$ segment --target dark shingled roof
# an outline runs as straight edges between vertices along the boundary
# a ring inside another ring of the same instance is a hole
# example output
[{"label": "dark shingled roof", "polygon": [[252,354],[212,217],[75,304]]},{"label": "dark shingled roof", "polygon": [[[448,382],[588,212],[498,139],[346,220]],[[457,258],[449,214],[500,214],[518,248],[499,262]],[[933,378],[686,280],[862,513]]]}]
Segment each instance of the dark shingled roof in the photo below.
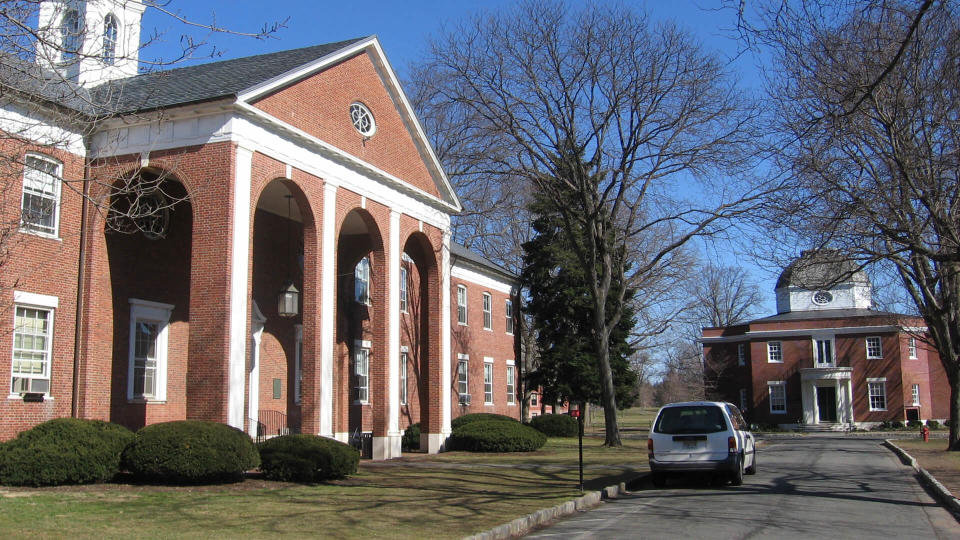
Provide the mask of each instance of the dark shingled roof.
[{"label": "dark shingled roof", "polygon": [[840,284],[853,282],[862,283],[869,283],[868,278],[855,261],[845,258],[836,250],[821,249],[802,252],[801,256],[784,269],[776,284],[775,289],[793,286],[809,290],[828,289]]},{"label": "dark shingled roof", "polygon": [[480,266],[486,267],[505,275],[514,280],[518,278],[514,273],[489,260],[477,253],[455,242],[451,242],[451,255],[454,257],[464,259]]},{"label": "dark shingled roof", "polygon": [[258,85],[367,38],[359,38],[349,40],[278,52],[207,63],[198,65],[148,73],[108,82],[93,89],[96,98],[110,103],[110,110],[116,113],[129,113],[160,109],[165,107],[210,101],[236,95],[242,91]]},{"label": "dark shingled roof", "polygon": [[864,317],[882,317],[896,319],[907,317],[916,317],[908,315],[860,308],[852,308],[848,309],[820,310],[788,312],[761,318],[750,321],[744,324],[748,325],[760,323],[805,320]]}]

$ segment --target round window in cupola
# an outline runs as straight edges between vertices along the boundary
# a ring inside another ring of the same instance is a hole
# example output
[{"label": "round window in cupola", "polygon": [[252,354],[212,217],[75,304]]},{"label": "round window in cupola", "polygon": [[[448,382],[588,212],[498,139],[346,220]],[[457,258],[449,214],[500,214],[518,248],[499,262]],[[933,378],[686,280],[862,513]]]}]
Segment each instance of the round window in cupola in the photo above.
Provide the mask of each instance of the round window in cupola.
[{"label": "round window in cupola", "polygon": [[833,298],[832,294],[826,291],[817,291],[813,296],[813,302],[818,305],[826,305],[832,302]]},{"label": "round window in cupola", "polygon": [[369,109],[363,104],[359,102],[355,102],[350,105],[349,111],[352,124],[358,132],[365,137],[370,137],[376,132],[376,124],[373,116]]}]

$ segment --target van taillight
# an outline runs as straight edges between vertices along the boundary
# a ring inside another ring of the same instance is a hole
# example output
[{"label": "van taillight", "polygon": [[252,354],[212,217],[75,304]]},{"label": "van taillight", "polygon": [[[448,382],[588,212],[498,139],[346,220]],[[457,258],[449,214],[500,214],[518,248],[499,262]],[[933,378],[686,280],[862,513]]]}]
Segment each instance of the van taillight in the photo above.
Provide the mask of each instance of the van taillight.
[{"label": "van taillight", "polygon": [[729,453],[737,453],[737,442],[735,437],[731,436],[732,437],[728,437],[728,449]]},{"label": "van taillight", "polygon": [[648,438],[648,444],[647,442],[648,452],[648,457],[653,459],[654,455],[654,445],[653,440]]}]

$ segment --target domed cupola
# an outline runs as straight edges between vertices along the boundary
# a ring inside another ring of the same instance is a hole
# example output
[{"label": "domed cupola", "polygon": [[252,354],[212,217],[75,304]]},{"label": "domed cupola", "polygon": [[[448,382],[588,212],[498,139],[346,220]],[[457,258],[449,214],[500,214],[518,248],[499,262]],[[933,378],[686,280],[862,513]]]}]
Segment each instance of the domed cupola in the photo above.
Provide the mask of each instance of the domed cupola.
[{"label": "domed cupola", "polygon": [[778,313],[841,309],[870,309],[872,305],[871,283],[865,273],[859,267],[856,262],[844,257],[840,252],[835,250],[822,249],[801,252],[801,256],[784,269],[777,282],[775,290]]}]

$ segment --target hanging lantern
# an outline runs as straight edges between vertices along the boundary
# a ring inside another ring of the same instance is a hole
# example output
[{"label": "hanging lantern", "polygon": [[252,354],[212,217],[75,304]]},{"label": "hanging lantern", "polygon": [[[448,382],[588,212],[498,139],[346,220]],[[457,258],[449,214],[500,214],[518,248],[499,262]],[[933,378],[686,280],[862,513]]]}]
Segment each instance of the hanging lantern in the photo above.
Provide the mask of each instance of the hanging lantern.
[{"label": "hanging lantern", "polygon": [[278,298],[278,314],[282,317],[288,318],[297,316],[299,312],[299,292],[291,280],[281,289]]}]

